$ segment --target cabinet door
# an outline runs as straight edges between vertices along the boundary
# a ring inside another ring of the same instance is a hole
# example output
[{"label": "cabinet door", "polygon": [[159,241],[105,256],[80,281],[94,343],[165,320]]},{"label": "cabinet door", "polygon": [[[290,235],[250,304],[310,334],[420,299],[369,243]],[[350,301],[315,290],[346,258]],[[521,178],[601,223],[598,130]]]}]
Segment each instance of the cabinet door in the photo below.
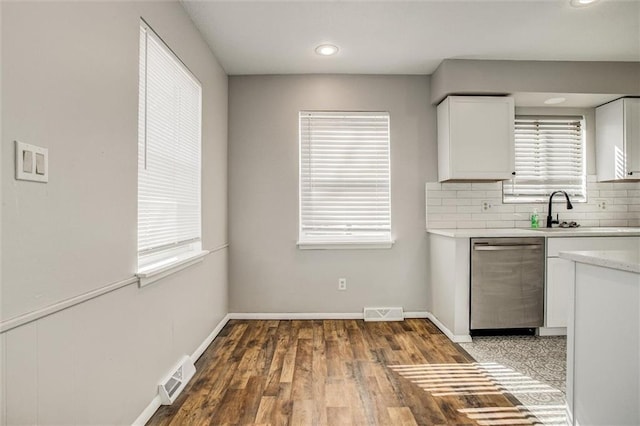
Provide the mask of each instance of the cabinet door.
[{"label": "cabinet door", "polygon": [[546,298],[545,323],[546,327],[567,327],[570,291],[574,281],[574,263],[568,260],[559,258],[548,258],[547,265]]},{"label": "cabinet door", "polygon": [[595,114],[596,122],[596,165],[598,181],[608,181],[621,179],[625,179],[623,131],[623,100],[620,99],[596,108]]},{"label": "cabinet door", "polygon": [[[443,170],[447,176],[440,175],[440,180],[453,179],[481,179],[498,180],[511,178],[514,170],[514,102],[512,97],[489,97],[453,96],[448,98],[448,129],[439,129],[439,135],[446,135],[448,146],[448,172]],[[438,125],[445,125],[443,120],[439,120]]]},{"label": "cabinet door", "polygon": [[626,161],[626,178],[631,179],[640,179],[640,99],[636,98],[626,98],[624,102],[625,141],[624,142]]}]

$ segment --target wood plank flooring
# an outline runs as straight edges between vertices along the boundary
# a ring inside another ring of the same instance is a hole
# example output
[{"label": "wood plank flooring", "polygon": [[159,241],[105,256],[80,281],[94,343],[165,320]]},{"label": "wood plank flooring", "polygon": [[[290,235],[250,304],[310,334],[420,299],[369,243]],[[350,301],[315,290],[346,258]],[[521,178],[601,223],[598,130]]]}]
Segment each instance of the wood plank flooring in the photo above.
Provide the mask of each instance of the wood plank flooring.
[{"label": "wood plank flooring", "polygon": [[536,422],[532,416],[515,407],[519,402],[512,396],[485,384],[462,392],[456,383],[463,377],[482,377],[481,373],[473,372],[473,359],[457,345],[453,344],[428,320],[410,319],[402,322],[366,322],[359,320],[260,321],[231,320],[196,364],[197,374],[173,405],[161,407],[147,424],[152,425],[461,425],[532,424]]}]

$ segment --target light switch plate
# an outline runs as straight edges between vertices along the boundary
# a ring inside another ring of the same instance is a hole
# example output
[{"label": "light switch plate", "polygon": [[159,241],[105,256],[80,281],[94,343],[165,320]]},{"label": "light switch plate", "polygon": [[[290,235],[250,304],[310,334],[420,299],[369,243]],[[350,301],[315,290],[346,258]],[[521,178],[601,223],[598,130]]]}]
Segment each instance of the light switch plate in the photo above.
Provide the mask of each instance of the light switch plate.
[{"label": "light switch plate", "polygon": [[[39,182],[48,182],[48,149],[16,141],[15,140],[16,162],[16,179]],[[25,164],[25,162],[29,162],[31,164]]]}]

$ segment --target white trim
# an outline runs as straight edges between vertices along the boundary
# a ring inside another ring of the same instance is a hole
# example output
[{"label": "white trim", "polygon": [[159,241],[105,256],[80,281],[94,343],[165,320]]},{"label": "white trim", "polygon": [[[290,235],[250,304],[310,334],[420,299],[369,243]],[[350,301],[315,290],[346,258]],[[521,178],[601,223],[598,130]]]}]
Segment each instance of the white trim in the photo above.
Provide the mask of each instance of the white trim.
[{"label": "white trim", "polygon": [[429,312],[425,311],[416,311],[414,312],[404,312],[404,318],[407,319],[429,319]]},{"label": "white trim", "polygon": [[392,240],[390,241],[355,242],[321,242],[299,241],[297,243],[297,247],[302,250],[317,250],[352,249],[391,249],[396,241]]},{"label": "white trim", "polygon": [[149,404],[132,424],[132,426],[144,426],[151,418],[162,404],[161,403],[161,399],[159,395],[156,395]]},{"label": "white trim", "polygon": [[[97,289],[57,302],[55,302],[48,306],[0,322],[0,334],[55,313],[82,303],[135,283],[139,283],[139,279],[136,275],[120,281],[111,283]],[[229,247],[228,243],[207,251],[213,253]]]},{"label": "white trim", "polygon": [[[364,319],[364,312],[359,312],[357,313],[229,313],[228,315],[229,319],[246,320],[320,320],[343,319]],[[404,318],[428,318],[429,313],[420,311],[414,312],[408,312],[404,311]]]},{"label": "white trim", "polygon": [[427,311],[427,319],[431,320],[450,340],[455,343],[463,343],[472,342],[471,335],[457,335],[453,334],[450,330],[431,313]]},{"label": "white trim", "polygon": [[541,336],[566,336],[567,334],[567,328],[565,327],[542,327],[538,328],[538,335]]},{"label": "white trim", "polygon": [[[213,330],[196,349],[190,357],[194,364],[200,357],[217,336],[231,318],[228,313],[216,326]],[[160,396],[157,394],[132,424],[132,426],[143,426],[148,422],[162,404]]]},{"label": "white trim", "polygon": [[139,280],[139,286],[143,287],[195,264],[203,261],[204,256],[210,253],[208,250],[203,250],[196,253],[191,253],[186,257],[177,259],[173,262],[167,265],[158,266],[156,267],[146,268],[136,274]]},{"label": "white trim", "polygon": [[108,284],[102,287],[50,305],[40,309],[12,318],[5,320],[0,323],[0,334],[23,325],[37,320],[60,311],[87,301],[98,297],[121,288],[138,282],[137,277],[131,277],[123,280]]},{"label": "white trim", "polygon": [[191,356],[194,365],[202,355],[224,327],[228,322],[231,319],[228,313],[218,324],[202,343],[193,353]]},{"label": "white trim", "polygon": [[247,320],[313,320],[336,319],[364,319],[363,312],[357,313],[230,313],[229,315],[230,319]]}]

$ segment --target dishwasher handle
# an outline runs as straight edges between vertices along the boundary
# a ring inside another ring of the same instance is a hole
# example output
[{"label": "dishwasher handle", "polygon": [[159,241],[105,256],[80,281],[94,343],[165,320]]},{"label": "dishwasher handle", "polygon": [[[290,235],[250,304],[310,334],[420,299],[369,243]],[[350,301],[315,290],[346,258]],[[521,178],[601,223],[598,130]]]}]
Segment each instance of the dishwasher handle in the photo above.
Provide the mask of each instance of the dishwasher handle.
[{"label": "dishwasher handle", "polygon": [[543,246],[539,244],[521,245],[486,245],[474,244],[473,249],[476,251],[500,251],[523,250],[530,250],[541,249]]}]

